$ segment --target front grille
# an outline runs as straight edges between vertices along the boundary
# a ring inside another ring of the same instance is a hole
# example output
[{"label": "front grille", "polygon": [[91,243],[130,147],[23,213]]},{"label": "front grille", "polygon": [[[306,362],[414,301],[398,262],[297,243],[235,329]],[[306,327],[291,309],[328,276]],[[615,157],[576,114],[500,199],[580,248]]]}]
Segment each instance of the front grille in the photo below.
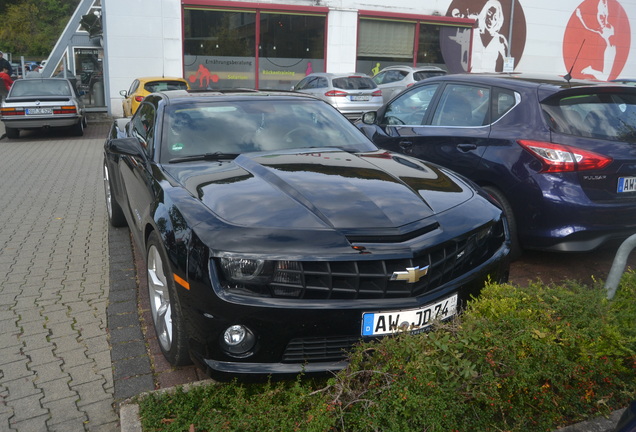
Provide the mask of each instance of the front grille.
[{"label": "front grille", "polygon": [[322,362],[338,362],[346,359],[347,355],[356,343],[360,342],[360,338],[346,337],[320,338],[292,339],[287,346],[283,355],[283,363]]},{"label": "front grille", "polygon": [[[465,237],[456,239],[422,252],[415,257],[407,259],[332,262],[284,262],[277,271],[279,276],[268,285],[273,296],[287,296],[292,292],[296,298],[311,299],[353,299],[402,298],[419,296],[440,286],[477,267],[491,257],[501,246],[505,239],[503,224],[501,221],[491,227],[479,231]],[[390,281],[391,275],[395,272],[403,272],[408,268],[428,266],[428,273],[417,282],[413,283],[399,280]]]}]

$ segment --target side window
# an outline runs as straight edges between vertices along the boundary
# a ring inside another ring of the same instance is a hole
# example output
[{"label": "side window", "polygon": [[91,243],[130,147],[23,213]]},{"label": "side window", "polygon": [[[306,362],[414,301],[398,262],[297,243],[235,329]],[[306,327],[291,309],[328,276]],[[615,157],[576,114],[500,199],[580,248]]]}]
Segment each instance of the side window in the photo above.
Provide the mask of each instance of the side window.
[{"label": "side window", "polygon": [[514,91],[505,89],[497,88],[493,88],[493,97],[492,118],[491,123],[495,122],[513,108],[520,100],[520,95]]},{"label": "side window", "polygon": [[142,103],[132,120],[131,119],[132,125],[131,131],[134,136],[138,138],[147,155],[150,156],[152,151],[152,142],[154,137],[155,111],[154,106],[148,103]]},{"label": "side window", "polygon": [[388,105],[383,116],[378,122],[382,125],[420,125],[424,124],[430,103],[435,95],[439,85],[438,83],[428,85],[415,87],[403,94]]},{"label": "side window", "polygon": [[301,90],[305,89],[308,85],[308,82],[313,78],[309,77],[307,78],[305,78],[298,83],[295,87],[295,90]]},{"label": "side window", "polygon": [[388,75],[386,81],[388,83],[400,81],[404,79],[406,77],[407,73],[402,71],[396,70],[392,70]]},{"label": "side window", "polygon": [[134,93],[137,89],[139,85],[140,84],[138,80],[134,80],[128,92],[129,95]]},{"label": "side window", "polygon": [[372,78],[375,83],[379,85],[379,84],[383,84],[385,82],[388,72],[386,71],[382,72],[381,72],[374,76]]},{"label": "side window", "polygon": [[481,86],[468,85],[462,84],[448,84],[442,94],[433,117],[432,124],[438,126],[480,126],[488,124],[488,114],[490,103],[490,88]]}]

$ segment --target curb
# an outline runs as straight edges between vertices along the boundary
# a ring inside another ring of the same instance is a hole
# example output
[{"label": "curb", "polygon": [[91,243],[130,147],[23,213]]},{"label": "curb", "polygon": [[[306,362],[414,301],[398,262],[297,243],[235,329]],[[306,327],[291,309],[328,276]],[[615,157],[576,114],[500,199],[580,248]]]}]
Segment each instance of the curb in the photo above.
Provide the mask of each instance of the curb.
[{"label": "curb", "polygon": [[152,394],[172,393],[178,389],[182,389],[187,392],[191,388],[203,385],[213,384],[217,383],[214,380],[209,379],[169,388],[161,389],[142,393],[136,396],[123,401],[120,405],[120,414],[121,432],[141,432],[143,431],[139,414],[139,406],[136,401],[144,398]]}]

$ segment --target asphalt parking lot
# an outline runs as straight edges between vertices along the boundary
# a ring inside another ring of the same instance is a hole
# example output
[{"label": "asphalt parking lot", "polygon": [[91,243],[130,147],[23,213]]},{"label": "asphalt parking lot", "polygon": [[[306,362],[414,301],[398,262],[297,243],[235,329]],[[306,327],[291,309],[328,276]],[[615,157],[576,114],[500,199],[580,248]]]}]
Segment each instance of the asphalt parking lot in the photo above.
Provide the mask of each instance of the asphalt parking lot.
[{"label": "asphalt parking lot", "polygon": [[[92,120],[83,137],[73,137],[62,131],[26,133],[18,140],[0,139],[0,216],[5,221],[0,227],[0,399],[0,431],[117,431],[121,429],[118,409],[121,402],[140,393],[206,379],[196,367],[171,368],[160,354],[149,315],[147,293],[135,287],[145,285],[140,256],[131,246],[128,229],[109,229],[105,210],[101,172],[102,146],[110,124],[104,120]],[[572,255],[528,253],[512,266],[511,281],[521,285],[537,279],[556,283],[565,279],[575,279],[586,283],[607,277],[616,249],[607,248],[593,253]],[[631,256],[629,266],[636,267],[636,257]],[[0,122],[0,136],[4,130]]]}]

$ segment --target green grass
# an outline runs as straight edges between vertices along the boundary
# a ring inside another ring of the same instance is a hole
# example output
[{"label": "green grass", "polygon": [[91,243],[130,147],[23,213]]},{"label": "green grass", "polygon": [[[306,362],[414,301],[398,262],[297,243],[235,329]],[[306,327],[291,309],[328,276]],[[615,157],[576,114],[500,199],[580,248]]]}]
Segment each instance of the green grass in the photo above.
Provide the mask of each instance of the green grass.
[{"label": "green grass", "polygon": [[593,287],[572,283],[556,286],[538,283],[522,288],[511,285],[488,285],[479,298],[472,301],[464,313],[452,322],[438,325],[427,334],[390,336],[376,343],[362,344],[350,355],[350,366],[332,377],[319,380],[300,377],[296,380],[258,384],[230,383],[197,386],[186,392],[179,388],[174,392],[148,395],[139,399],[143,431],[445,431],[552,431],[559,427],[603,415],[627,405],[636,395],[636,274],[628,273],[624,277],[614,299],[610,301],[601,286]]}]

